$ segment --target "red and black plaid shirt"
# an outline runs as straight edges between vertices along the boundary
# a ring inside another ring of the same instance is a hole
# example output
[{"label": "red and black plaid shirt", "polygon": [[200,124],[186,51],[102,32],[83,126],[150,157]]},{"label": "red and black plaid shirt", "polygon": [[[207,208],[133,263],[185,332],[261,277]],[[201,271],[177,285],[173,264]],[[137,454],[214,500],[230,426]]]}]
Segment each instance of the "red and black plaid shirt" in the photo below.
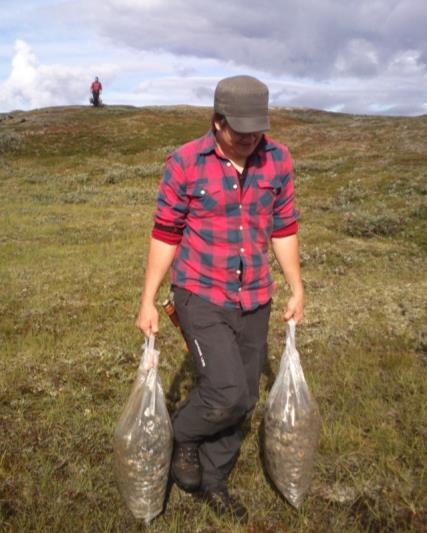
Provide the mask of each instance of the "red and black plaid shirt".
[{"label": "red and black plaid shirt", "polygon": [[271,298],[274,286],[268,263],[268,248],[270,238],[287,236],[296,233],[298,214],[293,205],[294,194],[291,157],[287,148],[264,135],[256,150],[247,160],[244,184],[240,186],[237,172],[230,162],[219,152],[213,131],[180,147],[167,158],[165,170],[158,194],[153,237],[168,243],[178,245],[172,268],[172,284],[182,287],[220,306],[251,310],[265,303]]}]

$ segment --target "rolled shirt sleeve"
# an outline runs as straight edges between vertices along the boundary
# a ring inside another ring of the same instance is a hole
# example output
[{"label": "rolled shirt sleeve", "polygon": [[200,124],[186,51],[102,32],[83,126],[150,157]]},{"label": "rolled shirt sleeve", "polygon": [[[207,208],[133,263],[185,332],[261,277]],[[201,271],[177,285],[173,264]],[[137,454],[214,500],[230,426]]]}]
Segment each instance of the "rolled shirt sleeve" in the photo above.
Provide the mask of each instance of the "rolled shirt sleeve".
[{"label": "rolled shirt sleeve", "polygon": [[275,200],[273,208],[273,225],[272,238],[284,237],[298,233],[299,228],[298,224],[299,212],[294,206],[294,188],[293,175],[292,160],[288,151],[286,149],[286,156],[283,162],[283,171],[282,186]]},{"label": "rolled shirt sleeve", "polygon": [[185,227],[185,221],[188,210],[188,198],[186,194],[186,185],[184,173],[180,158],[177,154],[172,154],[167,158],[163,177],[159,189],[154,217],[154,226],[152,232],[153,237],[169,244],[179,244],[182,238],[183,231]]}]

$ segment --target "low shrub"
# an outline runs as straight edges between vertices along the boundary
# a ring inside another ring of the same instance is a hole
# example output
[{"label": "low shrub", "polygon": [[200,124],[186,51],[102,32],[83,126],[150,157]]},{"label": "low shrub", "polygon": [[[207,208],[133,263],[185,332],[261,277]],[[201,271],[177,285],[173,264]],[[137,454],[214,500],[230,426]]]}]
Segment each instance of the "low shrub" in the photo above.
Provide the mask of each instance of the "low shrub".
[{"label": "low shrub", "polygon": [[154,162],[135,166],[131,166],[119,164],[115,165],[106,172],[105,184],[114,184],[119,183],[127,179],[138,177],[161,176],[163,169],[163,163]]},{"label": "low shrub", "polygon": [[356,213],[350,213],[346,216],[345,223],[345,233],[353,237],[361,237],[390,236],[395,235],[399,230],[401,223],[401,221],[398,216],[386,214],[374,215],[364,212],[360,212]]},{"label": "low shrub", "polygon": [[368,192],[363,187],[363,185],[359,182],[350,181],[347,185],[339,188],[336,197],[336,205],[341,208],[348,208],[353,205],[359,203],[368,196]]},{"label": "low shrub", "polygon": [[0,153],[13,152],[18,150],[22,143],[22,136],[14,132],[0,132]]}]

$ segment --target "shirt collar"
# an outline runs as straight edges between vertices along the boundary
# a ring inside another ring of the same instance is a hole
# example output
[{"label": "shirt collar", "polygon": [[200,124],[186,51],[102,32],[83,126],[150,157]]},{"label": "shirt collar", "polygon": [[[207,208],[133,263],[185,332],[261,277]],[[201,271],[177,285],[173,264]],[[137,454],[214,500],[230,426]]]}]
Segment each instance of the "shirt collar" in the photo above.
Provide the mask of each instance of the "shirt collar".
[{"label": "shirt collar", "polygon": [[[211,129],[206,135],[202,137],[201,141],[201,145],[198,153],[202,155],[207,155],[215,151],[216,145],[216,139],[213,131]],[[268,152],[267,151],[275,150],[276,148],[275,144],[271,142],[271,139],[264,134],[256,150],[256,154],[262,151]]]},{"label": "shirt collar", "polygon": [[216,143],[216,139],[214,134],[212,130],[210,130],[207,134],[202,137],[200,149],[198,151],[199,154],[203,155],[207,155],[212,152],[215,151]]}]

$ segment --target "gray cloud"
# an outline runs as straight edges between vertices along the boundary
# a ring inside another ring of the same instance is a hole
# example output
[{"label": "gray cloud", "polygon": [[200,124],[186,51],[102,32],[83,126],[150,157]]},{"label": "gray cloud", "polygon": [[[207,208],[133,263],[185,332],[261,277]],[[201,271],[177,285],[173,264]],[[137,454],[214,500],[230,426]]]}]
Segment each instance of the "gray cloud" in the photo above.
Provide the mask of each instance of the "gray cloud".
[{"label": "gray cloud", "polygon": [[193,89],[193,93],[199,101],[207,101],[212,102],[214,97],[214,91],[212,88],[204,87],[198,86],[200,87],[196,87]]},{"label": "gray cloud", "polygon": [[[90,35],[87,57],[80,53],[74,63],[62,64],[64,54],[74,57],[68,45],[55,56],[55,64],[38,63],[31,50],[20,49],[14,56],[9,77],[0,83],[0,106],[6,107],[19,98],[23,106],[45,105],[49,103],[81,101],[87,89],[82,80],[87,69],[104,77],[111,72],[109,88],[111,103],[127,99],[138,105],[186,103],[211,106],[214,86],[221,77],[242,73],[252,74],[262,79],[271,87],[271,105],[311,107],[357,113],[420,114],[427,112],[427,31],[427,3],[419,0],[272,0],[264,6],[251,0],[219,0],[205,4],[194,0],[62,0],[47,5],[51,0],[39,1],[43,7],[35,8],[30,21],[37,20],[37,28],[49,27],[49,32],[57,36],[48,47],[60,50],[62,35],[80,36],[79,43]],[[26,28],[30,22],[28,16],[18,17],[15,9],[16,20]]]},{"label": "gray cloud", "polygon": [[336,111],[348,113],[394,115],[418,115],[427,113],[427,96],[423,86],[418,87],[401,84],[395,79],[395,85],[390,86],[379,83],[377,79],[355,81],[351,84],[334,82],[314,84],[273,84],[273,91],[271,91],[271,103],[275,106],[298,107],[305,107]]},{"label": "gray cloud", "polygon": [[[205,3],[193,0],[105,0],[101,6],[96,0],[86,0],[82,7],[97,31],[113,44],[132,48],[138,51],[166,52],[178,57],[194,58],[195,73],[175,70],[177,76],[197,77],[197,66],[200,60],[211,59],[228,66],[233,73],[252,73],[265,80],[282,81],[282,92],[272,96],[272,103],[283,105],[300,105],[344,110],[350,112],[397,113],[402,109],[407,114],[425,113],[427,97],[420,88],[427,86],[427,3],[416,0],[272,0],[264,6],[249,0],[221,0]],[[192,93],[197,101],[205,102],[209,95],[201,86],[195,84]],[[310,83],[318,85],[316,89],[310,88]],[[299,79],[303,85],[294,84]]]},{"label": "gray cloud", "polygon": [[427,3],[417,0],[324,0],[317,2],[310,0],[272,0],[264,7],[247,0],[220,0],[203,4],[195,0],[153,0],[146,2],[123,0],[106,0],[99,16],[104,34],[117,41],[137,49],[164,50],[177,55],[186,55],[230,61],[273,74],[324,79],[343,76],[372,77],[385,71],[396,55],[408,50],[419,51],[418,59],[420,66],[426,66],[427,48],[426,28],[427,20]]}]

